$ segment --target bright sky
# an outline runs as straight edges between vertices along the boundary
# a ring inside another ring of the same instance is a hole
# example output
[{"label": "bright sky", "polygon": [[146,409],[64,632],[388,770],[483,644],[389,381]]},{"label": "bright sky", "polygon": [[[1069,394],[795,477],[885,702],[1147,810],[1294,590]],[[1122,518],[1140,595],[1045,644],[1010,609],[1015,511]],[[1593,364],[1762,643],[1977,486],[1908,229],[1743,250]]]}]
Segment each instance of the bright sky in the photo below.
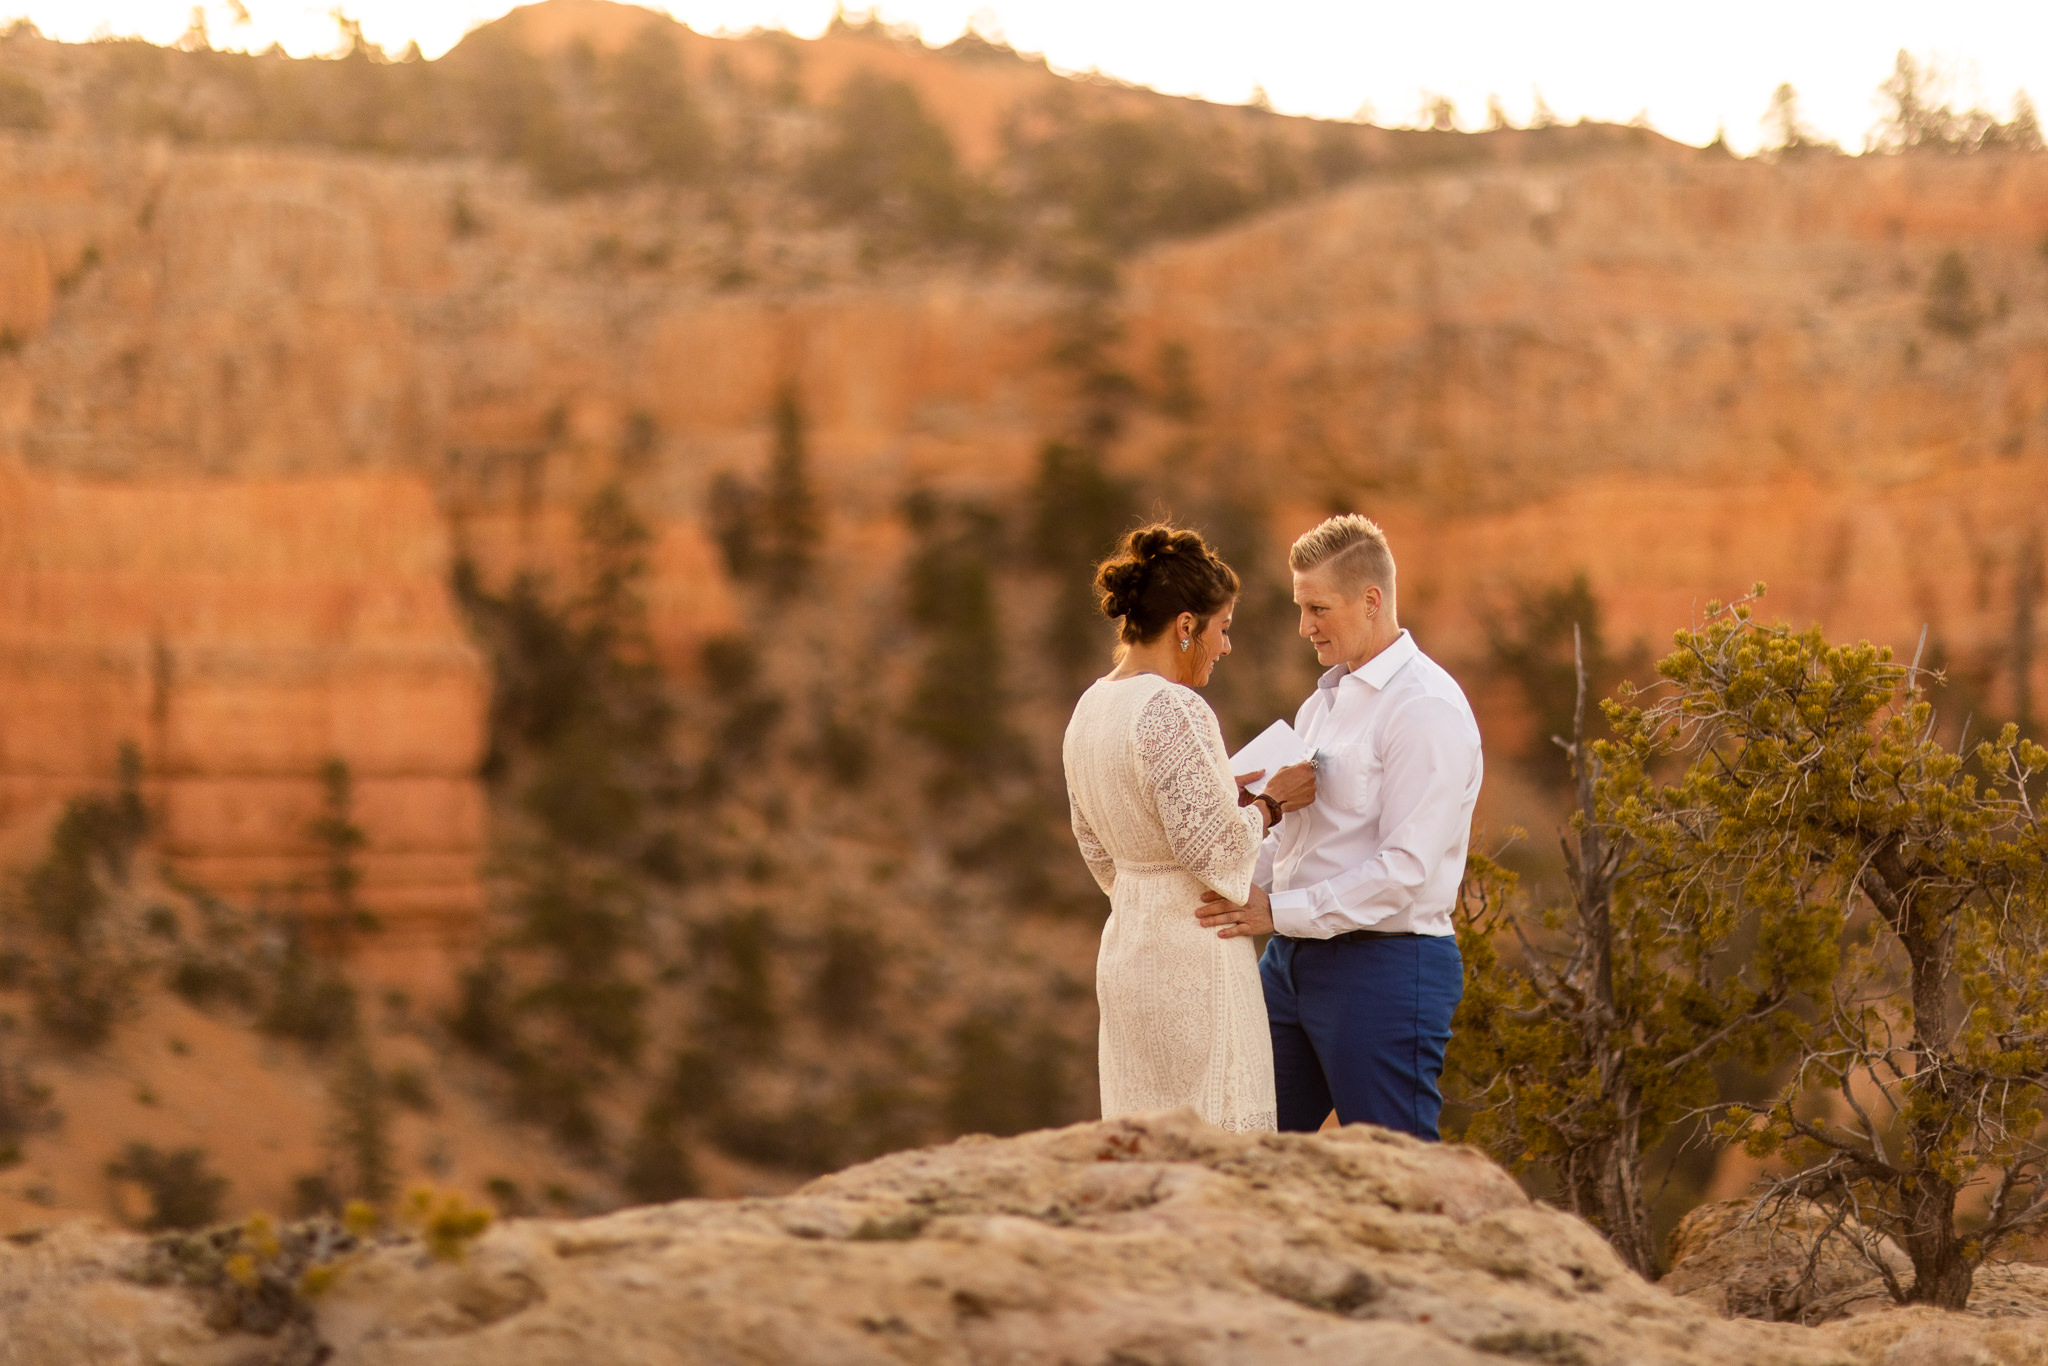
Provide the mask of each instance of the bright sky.
[{"label": "bright sky", "polygon": [[[1465,127],[1480,126],[1489,94],[1498,94],[1514,122],[1527,118],[1536,90],[1560,117],[1626,121],[1640,114],[1671,136],[1704,144],[1723,126],[1737,150],[1753,148],[1773,88],[1789,79],[1800,91],[1808,123],[1855,151],[1880,111],[1875,92],[1902,47],[1947,71],[1959,106],[1980,102],[2003,117],[2017,88],[2048,99],[2048,0],[1717,0],[1470,0],[1462,5],[1380,0],[882,0],[883,19],[913,25],[933,44],[948,41],[970,25],[1072,71],[1094,70],[1170,92],[1238,103],[1260,87],[1281,112],[1412,124],[1427,91],[1450,96]],[[109,33],[172,42],[188,27],[195,0],[0,0],[0,19],[26,14],[49,36],[75,41]],[[332,51],[337,41],[333,0],[210,0],[202,6],[215,46],[259,49],[277,41],[297,56]],[[470,28],[509,9],[508,0],[344,0],[371,40],[396,53],[415,39],[430,58],[446,50]],[[647,0],[703,32],[773,26],[809,36],[823,30],[834,12],[833,0]]]}]

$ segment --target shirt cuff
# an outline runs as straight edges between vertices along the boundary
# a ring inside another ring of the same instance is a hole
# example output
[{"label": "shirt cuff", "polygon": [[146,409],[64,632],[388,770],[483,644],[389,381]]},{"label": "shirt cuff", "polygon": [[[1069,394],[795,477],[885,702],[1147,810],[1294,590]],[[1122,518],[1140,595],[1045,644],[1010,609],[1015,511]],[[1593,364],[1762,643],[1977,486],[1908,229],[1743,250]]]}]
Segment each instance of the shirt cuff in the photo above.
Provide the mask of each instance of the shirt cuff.
[{"label": "shirt cuff", "polygon": [[1305,888],[1270,894],[1271,913],[1276,933],[1293,938],[1327,938],[1313,926],[1311,897]]}]

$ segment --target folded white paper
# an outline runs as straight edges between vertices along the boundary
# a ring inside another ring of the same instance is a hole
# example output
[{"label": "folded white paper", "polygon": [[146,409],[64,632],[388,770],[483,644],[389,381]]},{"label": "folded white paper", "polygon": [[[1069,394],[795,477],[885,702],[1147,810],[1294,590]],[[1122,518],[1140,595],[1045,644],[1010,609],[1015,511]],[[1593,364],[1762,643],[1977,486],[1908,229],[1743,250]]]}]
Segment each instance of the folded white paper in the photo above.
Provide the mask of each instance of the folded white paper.
[{"label": "folded white paper", "polygon": [[1244,786],[1255,795],[1263,792],[1268,780],[1281,769],[1308,760],[1313,754],[1285,719],[1275,722],[1229,759],[1232,775],[1238,775],[1264,769],[1264,776]]}]

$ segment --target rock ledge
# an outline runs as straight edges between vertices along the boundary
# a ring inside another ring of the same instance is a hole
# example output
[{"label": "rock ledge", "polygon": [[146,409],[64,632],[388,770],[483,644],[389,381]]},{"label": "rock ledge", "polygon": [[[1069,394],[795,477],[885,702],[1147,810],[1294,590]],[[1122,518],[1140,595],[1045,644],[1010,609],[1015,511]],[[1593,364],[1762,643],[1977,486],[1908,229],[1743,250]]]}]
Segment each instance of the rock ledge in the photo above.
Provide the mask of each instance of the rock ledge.
[{"label": "rock ledge", "polygon": [[490,1230],[459,1265],[431,1262],[417,1244],[384,1244],[348,1260],[312,1307],[313,1337],[213,1332],[190,1293],[136,1283],[144,1241],[69,1225],[37,1243],[0,1252],[0,1363],[146,1363],[235,1366],[587,1366],[591,1363],[964,1363],[1453,1366],[1507,1361],[1818,1366],[2048,1363],[2048,1334],[2040,1323],[1893,1310],[1817,1329],[1723,1319],[1639,1280],[1583,1222],[1528,1199],[1506,1173],[1472,1149],[1433,1146],[1361,1125],[1321,1135],[1227,1135],[1184,1113],[1089,1124],[1002,1140],[976,1138],[884,1158],[817,1181],[785,1199],[683,1202],[580,1221],[517,1221]]}]

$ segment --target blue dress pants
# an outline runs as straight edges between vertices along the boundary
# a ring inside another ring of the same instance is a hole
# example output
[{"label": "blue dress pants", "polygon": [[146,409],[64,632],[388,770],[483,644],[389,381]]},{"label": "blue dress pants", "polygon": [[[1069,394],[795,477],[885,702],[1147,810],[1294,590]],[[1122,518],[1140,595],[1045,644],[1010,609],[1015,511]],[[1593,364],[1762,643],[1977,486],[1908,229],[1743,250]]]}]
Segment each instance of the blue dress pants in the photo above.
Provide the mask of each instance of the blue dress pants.
[{"label": "blue dress pants", "polygon": [[1462,994],[1462,964],[1454,938],[1445,937],[1368,937],[1340,940],[1294,939],[1276,934],[1269,942],[1260,964],[1272,1038],[1280,1131],[1318,1130],[1333,1107],[1342,1123],[1369,1122],[1436,1142],[1441,1099],[1438,1087],[1454,1012]]}]

